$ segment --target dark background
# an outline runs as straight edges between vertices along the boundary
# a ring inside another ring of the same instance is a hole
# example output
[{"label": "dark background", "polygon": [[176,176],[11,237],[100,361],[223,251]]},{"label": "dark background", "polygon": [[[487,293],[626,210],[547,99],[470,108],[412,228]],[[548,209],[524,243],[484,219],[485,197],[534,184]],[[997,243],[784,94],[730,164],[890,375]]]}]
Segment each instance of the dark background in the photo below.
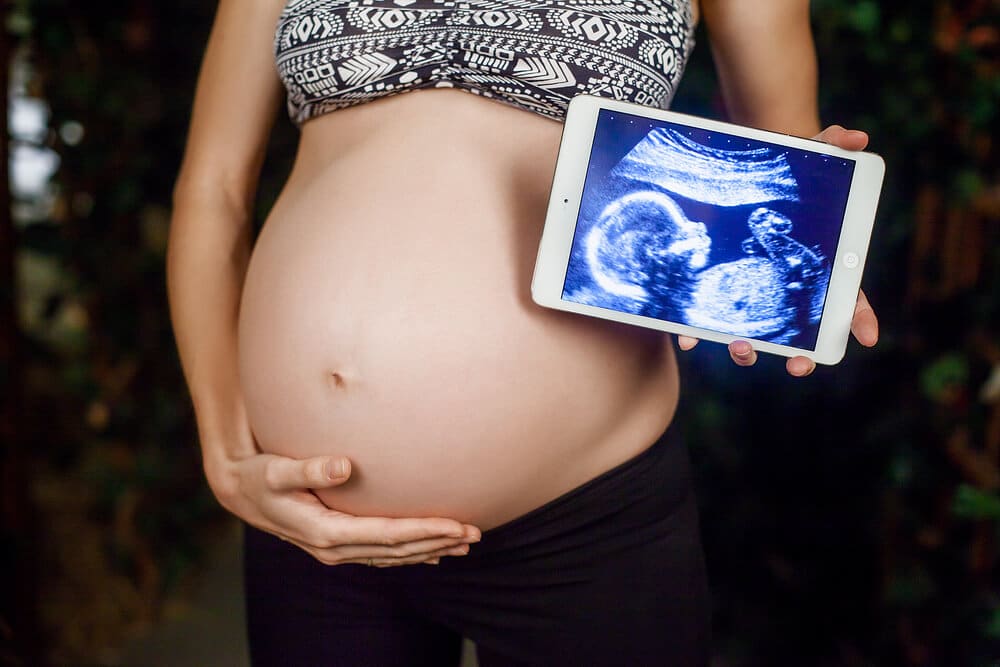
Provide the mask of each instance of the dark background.
[{"label": "dark background", "polygon": [[[1000,361],[998,322],[1000,187],[995,143],[1000,92],[1000,4],[994,0],[939,1],[814,0],[813,15],[821,63],[823,120],[865,129],[889,168],[864,285],[882,320],[882,341],[873,351],[852,344],[844,363],[803,380],[786,377],[781,359],[762,358],[755,369],[735,369],[721,347],[705,344],[683,357],[682,426],[692,449],[714,598],[717,665],[866,665],[947,666],[1000,664],[1000,600],[997,583],[997,534],[1000,512],[1000,398],[981,389]],[[51,112],[45,132],[0,141],[9,150],[48,148],[61,164],[42,193],[6,193],[0,233],[0,664],[106,665],[125,638],[153,627],[195,574],[220,527],[229,523],[203,484],[193,424],[167,320],[163,267],[172,183],[179,163],[195,76],[214,6],[204,2],[7,0],[2,45],[14,94],[46,100]],[[704,33],[674,108],[699,115],[722,116]],[[260,195],[261,212],[272,202],[290,160],[296,132],[281,122]]]}]

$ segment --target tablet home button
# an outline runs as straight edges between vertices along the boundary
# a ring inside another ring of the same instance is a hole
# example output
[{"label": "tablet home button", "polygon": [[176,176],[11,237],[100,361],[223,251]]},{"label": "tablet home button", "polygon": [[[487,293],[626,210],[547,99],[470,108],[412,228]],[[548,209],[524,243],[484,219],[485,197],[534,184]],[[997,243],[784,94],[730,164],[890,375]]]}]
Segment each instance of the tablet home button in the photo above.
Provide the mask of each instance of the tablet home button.
[{"label": "tablet home button", "polygon": [[846,267],[851,269],[856,268],[859,264],[859,259],[858,255],[852,252],[847,252],[843,257],[843,263]]}]

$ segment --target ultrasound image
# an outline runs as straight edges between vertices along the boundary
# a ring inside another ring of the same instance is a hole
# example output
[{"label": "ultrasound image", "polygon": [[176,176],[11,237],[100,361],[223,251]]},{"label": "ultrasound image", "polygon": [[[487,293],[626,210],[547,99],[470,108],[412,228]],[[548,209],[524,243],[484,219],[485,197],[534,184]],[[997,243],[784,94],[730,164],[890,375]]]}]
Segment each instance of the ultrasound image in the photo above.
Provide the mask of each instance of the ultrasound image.
[{"label": "ultrasound image", "polygon": [[612,173],[658,185],[678,196],[719,206],[735,206],[781,200],[798,201],[798,186],[784,154],[775,155],[771,147],[745,150],[719,150],[697,143],[672,128],[654,129],[620,161]]},{"label": "ultrasound image", "polygon": [[602,110],[562,298],[567,300],[677,322],[743,337],[814,349],[829,280],[831,256],[835,250],[854,164],[849,161],[668,123],[659,122]]}]

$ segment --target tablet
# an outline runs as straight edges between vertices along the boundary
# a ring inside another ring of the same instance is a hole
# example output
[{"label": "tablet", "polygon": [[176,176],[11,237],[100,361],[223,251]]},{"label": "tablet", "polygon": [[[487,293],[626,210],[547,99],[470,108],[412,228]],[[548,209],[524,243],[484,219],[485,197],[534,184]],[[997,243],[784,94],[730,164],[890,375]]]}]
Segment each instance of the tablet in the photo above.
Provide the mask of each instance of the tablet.
[{"label": "tablet", "polygon": [[591,96],[577,96],[569,105],[532,284],[532,297],[538,305],[724,343],[743,338],[759,351],[788,356],[804,355],[818,363],[836,364],[845,352],[884,173],[883,159],[872,153],[846,151],[820,142]]}]

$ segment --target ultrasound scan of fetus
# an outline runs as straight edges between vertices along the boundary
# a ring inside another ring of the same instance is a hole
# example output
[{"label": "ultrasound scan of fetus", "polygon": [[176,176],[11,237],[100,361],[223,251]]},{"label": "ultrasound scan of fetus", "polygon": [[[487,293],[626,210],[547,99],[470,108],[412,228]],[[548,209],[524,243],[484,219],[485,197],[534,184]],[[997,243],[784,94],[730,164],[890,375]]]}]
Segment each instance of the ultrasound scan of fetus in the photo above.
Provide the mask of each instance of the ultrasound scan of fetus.
[{"label": "ultrasound scan of fetus", "polygon": [[[814,346],[829,280],[830,264],[819,243],[809,245],[796,229],[803,210],[800,185],[786,149],[727,135],[710,136],[700,130],[685,134],[682,127],[656,127],[643,136],[598,179],[588,178],[563,295],[566,300],[776,343],[803,346]],[[703,135],[711,143],[702,143],[691,137]]]}]

